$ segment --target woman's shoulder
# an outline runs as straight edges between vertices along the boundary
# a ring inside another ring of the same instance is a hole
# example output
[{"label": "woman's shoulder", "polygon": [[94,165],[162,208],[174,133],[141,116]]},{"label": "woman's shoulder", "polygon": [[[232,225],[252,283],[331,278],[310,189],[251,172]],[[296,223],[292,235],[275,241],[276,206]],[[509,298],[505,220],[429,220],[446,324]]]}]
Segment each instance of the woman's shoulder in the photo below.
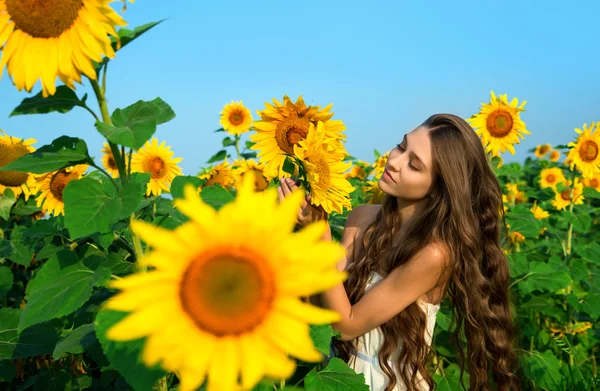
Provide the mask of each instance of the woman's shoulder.
[{"label": "woman's shoulder", "polygon": [[346,225],[364,229],[374,222],[378,213],[381,208],[381,205],[371,204],[362,204],[352,209],[348,215]]}]

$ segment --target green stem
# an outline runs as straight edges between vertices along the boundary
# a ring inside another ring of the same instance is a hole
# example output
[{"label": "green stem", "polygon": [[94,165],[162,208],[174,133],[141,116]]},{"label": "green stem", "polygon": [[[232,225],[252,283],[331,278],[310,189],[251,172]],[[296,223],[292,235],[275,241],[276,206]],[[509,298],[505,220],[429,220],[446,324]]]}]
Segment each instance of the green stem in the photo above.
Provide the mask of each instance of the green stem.
[{"label": "green stem", "polygon": [[108,64],[108,60],[106,59],[104,60],[106,61],[103,68],[102,84],[102,88],[101,90],[103,95],[105,96],[106,90],[106,77]]},{"label": "green stem", "polygon": [[[132,240],[136,257],[137,262],[139,263],[139,261],[143,255],[143,252],[140,239],[134,232],[132,228],[131,230],[131,222],[135,221],[135,216],[136,215],[132,214],[130,220],[130,233]],[[147,267],[143,264],[140,268],[141,272],[145,272],[147,271]]]},{"label": "green stem", "polygon": [[157,383],[153,388],[153,390],[160,391],[166,391],[168,390],[167,383],[167,376],[163,376],[165,377],[160,378]]},{"label": "green stem", "polygon": [[239,135],[235,135],[235,148],[237,153],[237,157],[239,160],[241,156],[239,148],[239,143],[240,137]]},{"label": "green stem", "polygon": [[85,104],[84,104],[80,106],[88,111],[94,118],[96,122],[99,122],[100,120],[96,113],[90,108]]},{"label": "green stem", "polygon": [[[569,222],[567,237],[566,252],[565,263],[568,263],[571,257],[572,241],[573,228],[573,224]],[[573,200],[575,181],[575,176],[576,174],[574,170],[573,173],[571,182],[570,195],[570,199],[569,212],[571,216],[573,216],[574,200]]]},{"label": "green stem", "polygon": [[106,176],[107,176],[112,183],[118,192],[119,190],[119,188],[117,184],[111,176],[102,168],[94,163],[95,164],[91,164],[91,166],[97,169],[101,172]]},{"label": "green stem", "polygon": [[[102,121],[108,125],[112,125],[107,103],[105,97],[99,84],[97,80],[90,79],[90,82],[98,102],[100,109],[102,117]],[[125,165],[117,145],[108,140],[107,140],[119,171],[120,180],[123,185],[127,182],[127,178],[125,174]]]},{"label": "green stem", "polygon": [[127,171],[128,178],[131,179],[131,163],[133,150],[131,149],[130,148],[128,156]]}]

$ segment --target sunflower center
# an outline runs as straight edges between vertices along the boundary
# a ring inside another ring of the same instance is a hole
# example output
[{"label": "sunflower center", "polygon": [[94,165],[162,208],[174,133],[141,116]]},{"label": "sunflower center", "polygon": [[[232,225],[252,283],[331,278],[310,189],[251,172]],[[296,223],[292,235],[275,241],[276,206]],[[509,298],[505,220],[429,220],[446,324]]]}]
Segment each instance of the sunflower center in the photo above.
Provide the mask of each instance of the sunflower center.
[{"label": "sunflower center", "polygon": [[276,131],[276,141],[282,151],[289,154],[293,154],[293,146],[306,138],[309,128],[309,120],[302,118],[288,118],[278,124]]},{"label": "sunflower center", "polygon": [[225,188],[229,186],[230,185],[232,180],[231,177],[225,169],[217,169],[207,180],[207,181],[204,186],[207,187],[212,186],[216,184],[218,184]]},{"label": "sunflower center", "polygon": [[50,192],[55,198],[61,202],[63,202],[63,195],[64,189],[69,182],[77,178],[76,174],[70,174],[63,170],[60,170],[52,176],[49,187]]},{"label": "sunflower center", "polygon": [[[26,146],[22,144],[0,144],[0,167],[4,166],[20,157],[29,153],[29,152]],[[15,171],[0,171],[0,184],[9,187],[17,187],[23,185],[27,180],[29,174]]]},{"label": "sunflower center", "polygon": [[550,149],[551,148],[545,145],[543,146],[541,146],[539,152],[541,155],[545,155]]},{"label": "sunflower center", "polygon": [[590,180],[589,181],[589,186],[593,188],[597,188],[598,187],[600,183],[598,179],[594,178]]},{"label": "sunflower center", "polygon": [[5,0],[6,6],[8,13],[18,29],[36,38],[53,38],[60,36],[72,26],[78,17],[80,9],[84,6],[83,0]]},{"label": "sunflower center", "polygon": [[118,169],[117,165],[113,156],[111,155],[112,156],[108,157],[107,162],[108,167],[113,170],[117,170]]},{"label": "sunflower center", "polygon": [[269,182],[264,176],[260,170],[252,169],[250,169],[241,175],[242,179],[241,177],[242,182],[244,181],[244,177],[247,175],[253,175],[254,181],[254,187],[257,192],[263,191],[267,189],[269,185]]},{"label": "sunflower center", "polygon": [[498,109],[490,114],[487,118],[487,128],[490,133],[492,137],[500,138],[505,136],[511,132],[513,125],[513,119],[510,113],[502,109]]},{"label": "sunflower center", "polygon": [[586,140],[581,146],[578,151],[580,156],[583,161],[587,163],[592,162],[597,158],[599,150],[598,144],[594,141],[590,140]]},{"label": "sunflower center", "polygon": [[274,277],[265,260],[245,251],[238,254],[212,254],[200,257],[192,262],[184,274],[180,288],[180,297],[183,308],[200,329],[217,336],[237,335],[250,331],[263,322],[270,310],[275,296],[275,284]]},{"label": "sunflower center", "polygon": [[556,179],[555,175],[551,174],[549,174],[548,176],[547,174],[546,181],[550,184],[555,183]]},{"label": "sunflower center", "polygon": [[154,179],[159,179],[163,177],[166,173],[166,166],[164,162],[161,158],[157,157],[153,157],[149,162],[148,166],[148,170],[151,174],[151,178]]},{"label": "sunflower center", "polygon": [[570,189],[567,189],[562,192],[561,193],[561,198],[566,201],[570,201],[571,200]]},{"label": "sunflower center", "polygon": [[313,174],[316,174],[318,177],[317,182],[317,186],[322,189],[326,191],[330,186],[330,171],[328,163],[324,156],[321,154],[316,154],[307,159],[310,163],[314,165],[314,169]]},{"label": "sunflower center", "polygon": [[242,112],[238,111],[234,111],[230,114],[229,119],[230,123],[235,126],[242,124],[244,120],[244,115]]}]

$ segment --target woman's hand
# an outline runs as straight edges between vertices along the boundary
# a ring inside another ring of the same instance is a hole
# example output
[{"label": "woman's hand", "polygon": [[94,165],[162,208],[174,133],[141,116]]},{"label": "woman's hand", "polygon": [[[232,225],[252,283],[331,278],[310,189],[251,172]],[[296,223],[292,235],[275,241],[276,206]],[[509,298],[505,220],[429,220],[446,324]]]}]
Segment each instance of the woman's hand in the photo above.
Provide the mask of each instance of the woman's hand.
[{"label": "woman's hand", "polygon": [[[321,220],[327,221],[328,215],[321,206],[315,206],[310,203],[311,196],[307,195],[303,201],[299,209],[297,217],[297,226],[303,227],[313,222]],[[280,202],[294,191],[298,189],[298,187],[294,181],[290,178],[280,178],[280,185],[278,188],[278,197]]]}]

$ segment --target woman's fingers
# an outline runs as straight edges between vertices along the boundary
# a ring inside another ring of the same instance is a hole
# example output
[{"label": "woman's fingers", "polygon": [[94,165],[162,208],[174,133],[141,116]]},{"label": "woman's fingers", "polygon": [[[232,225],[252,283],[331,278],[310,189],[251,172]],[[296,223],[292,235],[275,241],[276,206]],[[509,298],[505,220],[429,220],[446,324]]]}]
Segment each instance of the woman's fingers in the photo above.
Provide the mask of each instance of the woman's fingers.
[{"label": "woman's fingers", "polygon": [[278,192],[278,198],[279,202],[282,202],[284,198],[284,194],[281,186],[280,186],[277,188]]}]

